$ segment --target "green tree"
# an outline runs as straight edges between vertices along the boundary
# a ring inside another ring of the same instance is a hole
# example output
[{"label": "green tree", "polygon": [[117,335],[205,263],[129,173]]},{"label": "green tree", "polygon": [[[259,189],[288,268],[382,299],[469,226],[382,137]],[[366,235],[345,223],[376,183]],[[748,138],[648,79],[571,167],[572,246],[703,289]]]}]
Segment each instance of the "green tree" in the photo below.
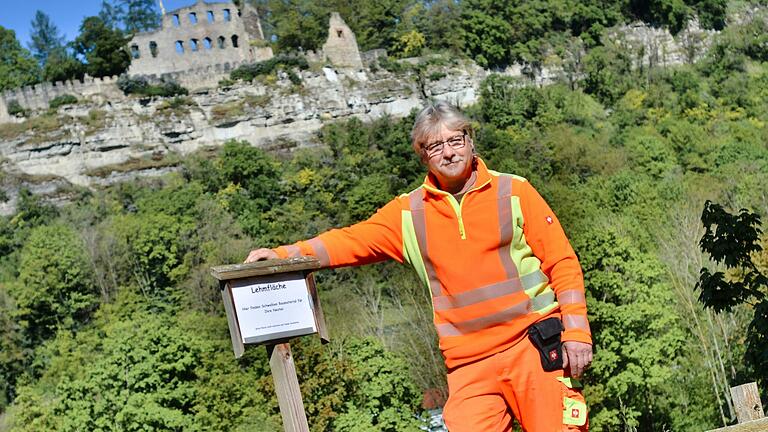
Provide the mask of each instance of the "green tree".
[{"label": "green tree", "polygon": [[62,49],[64,38],[59,34],[59,30],[51,20],[49,16],[40,10],[37,10],[34,18],[31,23],[30,39],[31,39],[29,47],[34,57],[37,59],[41,66],[44,66],[53,52]]},{"label": "green tree", "polygon": [[119,242],[115,258],[120,261],[116,264],[122,271],[123,280],[133,280],[148,298],[167,298],[172,292],[172,286],[183,279],[187,272],[183,259],[186,249],[184,241],[188,238],[191,226],[188,222],[159,212],[158,214],[126,215],[117,216],[111,222],[111,230],[116,233]]},{"label": "green tree", "polygon": [[157,2],[153,0],[120,0],[120,6],[119,10],[124,11],[121,18],[124,31],[130,34],[141,32],[151,31],[160,28],[160,15],[157,6]]},{"label": "green tree", "polygon": [[130,63],[130,58],[126,48],[127,38],[118,30],[108,28],[100,17],[86,17],[80,28],[80,33],[73,43],[75,53],[86,60],[86,71],[90,76],[98,77],[119,75],[127,70]]},{"label": "green tree", "polygon": [[768,277],[758,266],[755,258],[763,249],[760,243],[761,221],[759,216],[743,208],[738,214],[731,214],[718,204],[706,201],[701,218],[705,231],[700,242],[701,250],[706,253],[719,265],[724,265],[727,272],[717,271],[713,273],[707,268],[702,268],[696,289],[700,290],[699,301],[716,312],[730,311],[737,305],[745,303],[753,306],[754,314],[747,333],[747,350],[745,356],[761,383],[768,383]]},{"label": "green tree", "polygon": [[98,302],[92,279],[91,268],[84,252],[82,243],[77,234],[69,227],[59,224],[53,224],[33,229],[21,252],[18,283],[11,285],[10,295],[14,298],[17,308],[14,314],[24,332],[27,346],[32,347],[51,336],[59,328],[74,328],[86,321]]},{"label": "green tree", "polygon": [[33,84],[39,82],[40,76],[40,70],[38,64],[29,52],[21,46],[17,39],[14,31],[0,26],[0,91]]},{"label": "green tree", "polygon": [[657,401],[667,397],[666,383],[675,375],[676,361],[683,348],[685,336],[679,325],[679,317],[672,306],[673,292],[666,282],[664,269],[657,259],[633,246],[630,240],[617,234],[615,229],[597,229],[580,238],[576,246],[585,274],[585,281],[590,311],[590,321],[597,353],[586,380],[586,396],[592,410],[590,424],[597,430],[616,430],[630,428],[645,431],[657,430],[665,423],[669,424],[669,413],[661,412]]},{"label": "green tree", "polygon": [[81,80],[85,74],[86,66],[81,62],[64,47],[61,47],[51,52],[47,59],[43,69],[43,79],[50,82],[64,81],[76,79]]},{"label": "green tree", "polygon": [[327,29],[330,12],[319,2],[308,0],[268,0],[265,5],[268,12],[264,18],[266,22],[266,26],[270,31],[269,36],[274,36],[277,49],[282,52],[289,52],[301,50],[316,50],[321,48],[327,36]]}]

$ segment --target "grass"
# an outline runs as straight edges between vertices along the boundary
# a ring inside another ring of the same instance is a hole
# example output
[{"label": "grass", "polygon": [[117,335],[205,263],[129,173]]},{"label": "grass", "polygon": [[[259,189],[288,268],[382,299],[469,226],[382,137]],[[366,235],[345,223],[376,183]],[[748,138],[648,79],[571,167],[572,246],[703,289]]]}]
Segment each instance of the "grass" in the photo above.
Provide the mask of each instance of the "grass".
[{"label": "grass", "polygon": [[238,101],[230,102],[222,104],[215,106],[211,109],[212,121],[219,121],[232,118],[241,116],[245,114],[245,100],[240,100]]},{"label": "grass", "polygon": [[151,157],[137,158],[132,158],[125,162],[118,164],[114,164],[92,169],[86,171],[85,175],[93,177],[105,178],[109,176],[113,173],[122,173],[156,168],[160,168],[178,165],[180,161],[179,157],[175,154],[155,155],[154,153]]},{"label": "grass", "polygon": [[250,107],[256,108],[257,107],[264,107],[268,105],[271,100],[271,96],[266,94],[264,95],[246,95],[244,98],[244,103]]},{"label": "grass", "polygon": [[34,132],[33,137],[30,138],[29,142],[41,142],[45,140],[46,135],[59,129],[62,125],[61,119],[55,114],[48,113],[43,115],[30,118],[21,123],[5,124],[0,130],[0,139],[7,140],[16,138],[27,132]]},{"label": "grass", "polygon": [[86,131],[86,135],[90,135],[104,128],[106,123],[107,114],[105,111],[97,109],[91,109],[86,117],[81,117],[80,120],[87,128]]},{"label": "grass", "polygon": [[157,112],[162,115],[167,116],[174,115],[185,115],[190,113],[189,107],[197,105],[190,97],[184,96],[178,96],[162,101],[157,107]]}]

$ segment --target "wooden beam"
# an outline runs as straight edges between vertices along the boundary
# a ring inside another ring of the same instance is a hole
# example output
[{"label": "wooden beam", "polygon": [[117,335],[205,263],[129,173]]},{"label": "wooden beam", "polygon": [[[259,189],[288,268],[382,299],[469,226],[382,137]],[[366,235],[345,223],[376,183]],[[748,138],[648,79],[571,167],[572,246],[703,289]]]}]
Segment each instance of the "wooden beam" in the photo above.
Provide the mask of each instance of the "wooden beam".
[{"label": "wooden beam", "polygon": [[713,430],[707,432],[763,432],[768,431],[768,418],[762,418],[762,419],[750,421],[748,422],[726,427]]},{"label": "wooden beam", "polygon": [[268,345],[267,350],[270,360],[270,366],[274,381],[285,432],[309,432],[309,429],[294,363],[289,343],[280,343],[273,345]]},{"label": "wooden beam", "polygon": [[297,257],[295,258],[259,261],[250,263],[226,265],[211,268],[211,275],[220,281],[224,281],[249,277],[292,272],[292,271],[315,270],[321,268],[319,261],[313,257]]}]

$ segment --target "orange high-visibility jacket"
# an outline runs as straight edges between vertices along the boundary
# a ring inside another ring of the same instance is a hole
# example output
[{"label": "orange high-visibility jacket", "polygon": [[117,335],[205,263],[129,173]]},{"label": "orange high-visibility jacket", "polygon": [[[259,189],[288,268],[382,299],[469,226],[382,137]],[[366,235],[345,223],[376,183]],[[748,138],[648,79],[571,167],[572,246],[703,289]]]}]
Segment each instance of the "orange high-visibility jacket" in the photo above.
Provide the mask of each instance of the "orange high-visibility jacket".
[{"label": "orange high-visibility jacket", "polygon": [[591,343],[591,335],[587,321],[583,277],[577,258],[554,214],[541,196],[524,178],[488,170],[482,160],[478,159],[476,184],[458,201],[450,194],[438,189],[432,176],[427,176],[423,185],[412,192],[393,199],[369,219],[346,228],[330,230],[310,240],[275,248],[281,258],[303,255],[315,255],[326,268],[370,263],[390,258],[411,264],[432,295],[435,324],[447,367],[452,368],[505,350],[524,338],[530,325],[549,316],[561,316],[564,325],[563,340]]}]

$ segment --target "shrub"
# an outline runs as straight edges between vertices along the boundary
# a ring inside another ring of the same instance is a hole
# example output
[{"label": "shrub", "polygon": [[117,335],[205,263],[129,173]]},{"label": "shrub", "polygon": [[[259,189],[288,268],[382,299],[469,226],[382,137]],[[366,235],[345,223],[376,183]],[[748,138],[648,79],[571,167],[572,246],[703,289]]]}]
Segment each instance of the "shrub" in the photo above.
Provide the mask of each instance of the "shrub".
[{"label": "shrub", "polygon": [[231,72],[230,77],[233,80],[238,80],[251,81],[256,77],[262,75],[267,75],[271,73],[280,66],[287,68],[298,68],[303,71],[309,68],[307,60],[303,56],[293,55],[279,55],[268,60],[251,64],[242,65]]},{"label": "shrub", "polygon": [[146,77],[141,76],[131,77],[124,75],[118,79],[118,86],[126,95],[133,94],[148,96],[157,96],[166,97],[182,95],[187,95],[189,91],[173,80],[164,78],[154,82],[151,81]]},{"label": "shrub", "polygon": [[55,97],[49,103],[49,108],[55,109],[61,106],[75,104],[79,100],[74,96],[69,94],[66,94]]},{"label": "shrub", "polygon": [[26,115],[26,110],[20,105],[18,101],[14,100],[10,100],[7,105],[8,113],[13,116],[18,116],[16,115],[22,116]]}]

